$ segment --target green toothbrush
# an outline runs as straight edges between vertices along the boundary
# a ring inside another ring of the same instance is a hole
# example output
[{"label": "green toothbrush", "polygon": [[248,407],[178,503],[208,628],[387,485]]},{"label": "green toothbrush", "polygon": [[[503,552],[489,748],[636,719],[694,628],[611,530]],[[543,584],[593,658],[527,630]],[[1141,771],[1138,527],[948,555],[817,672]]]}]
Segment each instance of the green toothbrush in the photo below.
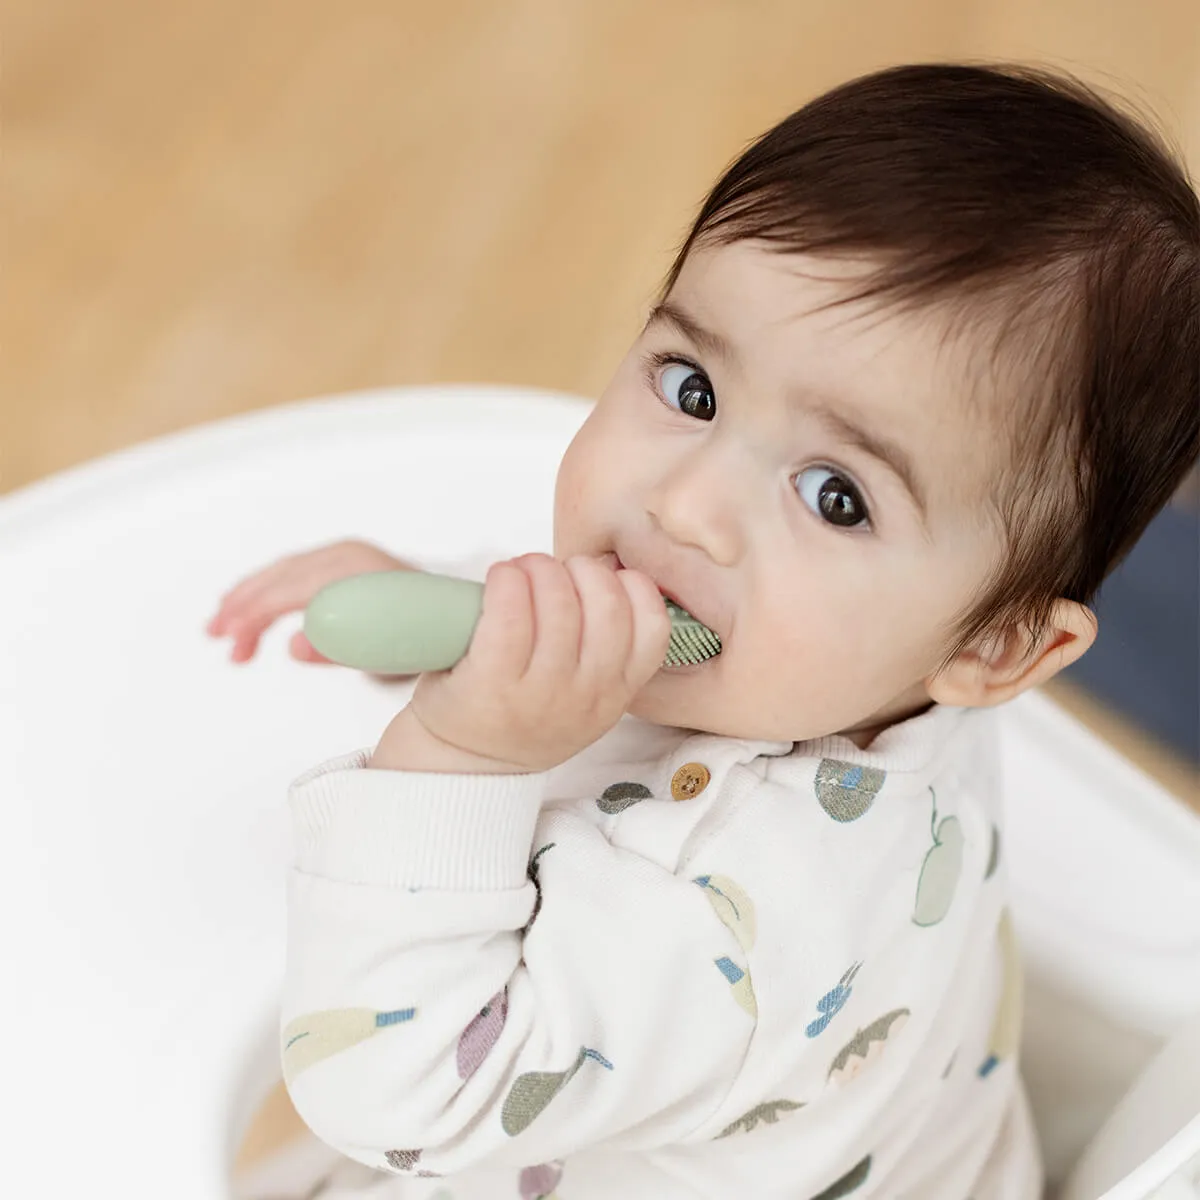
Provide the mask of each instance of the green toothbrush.
[{"label": "green toothbrush", "polygon": [[[465,655],[482,609],[483,583],[417,571],[384,571],[353,576],[324,587],[308,605],[304,617],[304,634],[318,652],[336,663],[377,674],[412,674],[450,668]],[[721,652],[720,637],[675,603],[664,597],[672,625],[664,666],[695,665]]]}]

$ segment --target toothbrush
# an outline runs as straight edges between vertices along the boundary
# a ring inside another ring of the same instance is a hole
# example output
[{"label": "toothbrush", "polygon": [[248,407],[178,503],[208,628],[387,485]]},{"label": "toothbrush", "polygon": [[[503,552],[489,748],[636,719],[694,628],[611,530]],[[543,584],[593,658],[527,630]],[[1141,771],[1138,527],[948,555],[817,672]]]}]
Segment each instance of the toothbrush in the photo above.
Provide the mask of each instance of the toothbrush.
[{"label": "toothbrush", "polygon": [[[387,571],[361,574],[325,586],[306,607],[303,631],[317,652],[337,663],[377,674],[413,674],[450,668],[465,655],[482,610],[483,583],[420,571]],[[720,637],[665,596],[672,627],[663,666],[693,665],[720,653]]]}]

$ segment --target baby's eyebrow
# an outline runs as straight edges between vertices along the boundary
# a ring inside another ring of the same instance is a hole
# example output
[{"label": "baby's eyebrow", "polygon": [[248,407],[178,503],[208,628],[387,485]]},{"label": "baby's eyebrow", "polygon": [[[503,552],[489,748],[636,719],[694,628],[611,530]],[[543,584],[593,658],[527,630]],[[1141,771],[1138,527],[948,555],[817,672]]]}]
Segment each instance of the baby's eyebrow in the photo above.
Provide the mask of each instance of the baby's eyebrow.
[{"label": "baby's eyebrow", "polygon": [[669,300],[664,300],[653,309],[647,322],[648,326],[657,322],[664,322],[673,326],[700,349],[721,359],[728,364],[737,364],[738,358],[735,348],[718,333],[703,326],[692,316]]},{"label": "baby's eyebrow", "polygon": [[[923,525],[928,533],[928,515],[927,498],[912,459],[904,448],[892,440],[867,428],[866,422],[855,419],[846,403],[836,404],[826,399],[814,400],[796,395],[791,398],[793,407],[817,417],[844,440],[877,460],[898,478],[912,497]],[[703,326],[687,312],[668,299],[654,306],[646,326],[659,322],[672,325],[700,349],[719,358],[728,364],[738,364],[737,349],[718,333]]]},{"label": "baby's eyebrow", "polygon": [[814,402],[793,396],[794,406],[811,414],[834,430],[844,440],[877,460],[899,478],[913,499],[923,525],[928,533],[928,513],[926,496],[912,459],[904,448],[887,437],[872,431],[845,411],[842,406],[836,406],[825,400]]}]

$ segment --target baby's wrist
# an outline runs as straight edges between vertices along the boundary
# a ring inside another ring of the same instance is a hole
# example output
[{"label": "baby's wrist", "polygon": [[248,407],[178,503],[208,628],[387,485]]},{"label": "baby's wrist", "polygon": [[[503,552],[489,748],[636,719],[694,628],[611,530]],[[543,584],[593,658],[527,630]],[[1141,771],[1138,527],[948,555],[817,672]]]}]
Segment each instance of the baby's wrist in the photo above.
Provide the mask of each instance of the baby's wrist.
[{"label": "baby's wrist", "polygon": [[455,774],[529,774],[529,767],[476,754],[446,742],[429,731],[420,721],[411,707],[405,707],[389,724],[367,764],[367,768]]}]

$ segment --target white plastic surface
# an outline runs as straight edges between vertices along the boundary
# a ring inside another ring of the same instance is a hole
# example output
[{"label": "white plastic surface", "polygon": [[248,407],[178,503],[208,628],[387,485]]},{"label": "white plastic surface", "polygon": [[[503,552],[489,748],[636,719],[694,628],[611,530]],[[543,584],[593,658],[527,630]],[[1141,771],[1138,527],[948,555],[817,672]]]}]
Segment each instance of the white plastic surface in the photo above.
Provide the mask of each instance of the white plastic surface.
[{"label": "white plastic surface", "polygon": [[[434,568],[487,547],[499,554],[550,548],[553,481],[559,456],[588,410],[585,402],[524,389],[446,387],[335,397],[217,423],[137,447],[0,499],[0,755],[7,766],[2,907],[6,918],[0,1022],[6,1032],[4,1193],[18,1197],[220,1200],[243,1064],[274,1010],[283,966],[283,885],[288,846],[283,802],[288,781],[321,758],[371,743],[405,700],[408,689],[288,660],[284,646],[300,617],[270,631],[253,663],[237,668],[202,630],[224,589],[274,557],[347,536],[365,537]],[[1003,712],[1012,815],[1005,850],[1018,892],[1015,913],[1037,987],[1058,998],[1049,1032],[1058,1080],[1085,1077],[1091,1048],[1071,1041],[1082,1001],[1134,1043],[1114,1072],[1124,1088],[1170,1029],[1200,1005],[1200,823],[1043,697],[1025,696]],[[1076,1153],[1104,1113],[1067,1128]]]},{"label": "white plastic surface", "polygon": [[1074,1170],[1060,1200],[1090,1200],[1101,1195],[1111,1200],[1129,1200],[1154,1193],[1156,1200],[1167,1200],[1173,1195],[1200,1200],[1200,1013],[1172,1038],[1119,1103]]},{"label": "white plastic surface", "polygon": [[[1022,1064],[1050,1178],[1062,1179],[1111,1110],[1167,1037],[1200,1008],[1200,820],[1091,732],[1040,694],[1027,694],[1001,712],[1002,758],[1007,809],[1006,842],[1015,920],[1027,974]],[[1141,1200],[1136,1192],[1120,1200]]]}]

